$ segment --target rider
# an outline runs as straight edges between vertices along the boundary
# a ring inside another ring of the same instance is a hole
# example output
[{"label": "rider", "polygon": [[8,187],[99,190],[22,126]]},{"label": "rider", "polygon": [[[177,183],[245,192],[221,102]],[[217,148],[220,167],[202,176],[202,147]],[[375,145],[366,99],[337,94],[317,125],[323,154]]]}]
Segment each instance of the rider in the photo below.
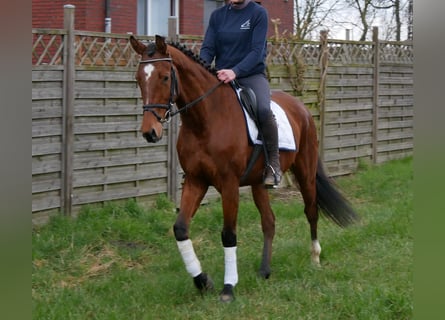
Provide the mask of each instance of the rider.
[{"label": "rider", "polygon": [[214,57],[218,80],[228,83],[236,79],[240,85],[251,88],[255,93],[258,106],[258,122],[268,154],[269,164],[266,168],[264,183],[267,188],[277,187],[281,179],[281,172],[279,159],[277,126],[275,118],[270,108],[270,86],[265,74],[266,42],[268,23],[268,14],[264,7],[250,0],[226,1],[226,5],[212,12],[199,56],[207,63],[212,64]]}]

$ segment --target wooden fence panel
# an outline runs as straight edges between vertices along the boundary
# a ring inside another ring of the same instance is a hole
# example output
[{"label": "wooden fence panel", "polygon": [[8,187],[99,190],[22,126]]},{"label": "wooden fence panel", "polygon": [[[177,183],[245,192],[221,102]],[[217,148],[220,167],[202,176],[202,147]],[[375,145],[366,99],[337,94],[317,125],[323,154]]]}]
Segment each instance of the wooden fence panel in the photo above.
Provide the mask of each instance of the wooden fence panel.
[{"label": "wooden fence panel", "polygon": [[[62,116],[63,94],[63,69],[59,67],[51,67],[53,68],[37,69],[32,71],[32,212],[44,211],[45,215],[49,212],[58,212],[61,204],[61,181],[62,159]],[[39,219],[40,215],[35,215],[33,219]]]},{"label": "wooden fence panel", "polygon": [[87,203],[132,198],[137,198],[142,201],[152,198],[167,188],[167,151],[168,129],[162,140],[155,145],[146,143],[139,131],[142,115],[140,93],[134,78],[135,71],[124,70],[84,70],[79,67],[76,73],[76,92],[74,132],[73,193],[73,209],[77,210],[80,206]]},{"label": "wooden fence panel", "polygon": [[379,163],[394,159],[405,157],[412,154],[413,146],[413,126],[414,112],[413,89],[413,70],[412,65],[389,63],[382,63],[379,74],[379,111],[377,153],[377,162]]},{"label": "wooden fence panel", "polygon": [[353,173],[357,168],[359,159],[370,159],[372,154],[372,105],[373,93],[372,89],[373,81],[373,70],[372,66],[366,65],[354,67],[338,65],[333,65],[328,68],[325,93],[326,101],[324,122],[324,160],[329,173],[337,175]]}]

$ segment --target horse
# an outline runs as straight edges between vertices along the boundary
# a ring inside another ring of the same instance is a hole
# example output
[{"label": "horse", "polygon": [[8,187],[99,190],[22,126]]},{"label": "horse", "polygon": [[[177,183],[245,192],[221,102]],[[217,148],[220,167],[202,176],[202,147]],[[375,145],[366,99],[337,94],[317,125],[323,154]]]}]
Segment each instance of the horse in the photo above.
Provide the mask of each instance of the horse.
[{"label": "horse", "polygon": [[[238,281],[237,260],[237,235],[236,231],[239,202],[239,190],[241,186],[250,186],[254,202],[260,214],[263,237],[263,247],[259,275],[267,280],[271,273],[272,244],[275,233],[275,216],[270,204],[269,191],[263,184],[263,173],[265,165],[265,155],[261,154],[245,176],[247,164],[255,148],[247,137],[246,120],[233,87],[217,80],[215,68],[203,62],[198,56],[179,43],[167,42],[164,37],[156,35],[154,41],[145,44],[133,36],[129,38],[132,48],[140,57],[135,77],[141,92],[143,111],[141,128],[142,136],[150,143],[157,143],[163,137],[163,124],[179,113],[181,121],[176,148],[179,162],[184,172],[182,195],[176,220],[173,226],[174,235],[187,272],[193,278],[194,284],[202,293],[215,288],[211,277],[203,271],[189,235],[190,224],[209,187],[213,186],[221,196],[223,215],[221,238],[224,250],[224,285],[219,297],[222,302],[230,302],[235,299],[234,288]],[[345,227],[358,221],[359,217],[332,179],[325,172],[324,165],[319,157],[316,125],[309,110],[299,99],[283,91],[272,90],[271,99],[283,109],[289,120],[297,148],[292,151],[280,151],[280,163],[282,172],[291,171],[298,183],[304,203],[304,211],[310,228],[311,244],[311,261],[319,266],[321,248],[317,235],[318,210],[322,212],[340,227]]]}]

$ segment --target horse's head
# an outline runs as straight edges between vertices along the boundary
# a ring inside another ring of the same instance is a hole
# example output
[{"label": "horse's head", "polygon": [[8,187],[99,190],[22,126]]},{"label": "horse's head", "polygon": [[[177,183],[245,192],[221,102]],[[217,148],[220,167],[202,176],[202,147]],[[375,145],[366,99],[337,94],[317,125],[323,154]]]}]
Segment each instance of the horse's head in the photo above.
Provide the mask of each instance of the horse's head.
[{"label": "horse's head", "polygon": [[148,142],[157,142],[162,138],[163,132],[163,128],[162,124],[170,119],[170,114],[177,91],[177,81],[171,58],[167,49],[164,37],[156,36],[155,41],[146,45],[131,36],[130,41],[133,48],[141,57],[136,74],[136,79],[140,88],[143,104],[143,110],[144,114],[141,129],[143,136]]}]

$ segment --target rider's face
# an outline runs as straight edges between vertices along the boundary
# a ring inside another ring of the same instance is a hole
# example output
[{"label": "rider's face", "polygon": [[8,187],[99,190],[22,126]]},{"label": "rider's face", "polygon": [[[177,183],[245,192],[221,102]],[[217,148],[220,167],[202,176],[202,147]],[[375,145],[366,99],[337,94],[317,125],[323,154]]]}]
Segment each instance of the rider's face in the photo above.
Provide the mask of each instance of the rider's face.
[{"label": "rider's face", "polygon": [[244,3],[246,1],[244,0],[237,0],[235,1],[231,1],[232,5],[240,5]]}]

